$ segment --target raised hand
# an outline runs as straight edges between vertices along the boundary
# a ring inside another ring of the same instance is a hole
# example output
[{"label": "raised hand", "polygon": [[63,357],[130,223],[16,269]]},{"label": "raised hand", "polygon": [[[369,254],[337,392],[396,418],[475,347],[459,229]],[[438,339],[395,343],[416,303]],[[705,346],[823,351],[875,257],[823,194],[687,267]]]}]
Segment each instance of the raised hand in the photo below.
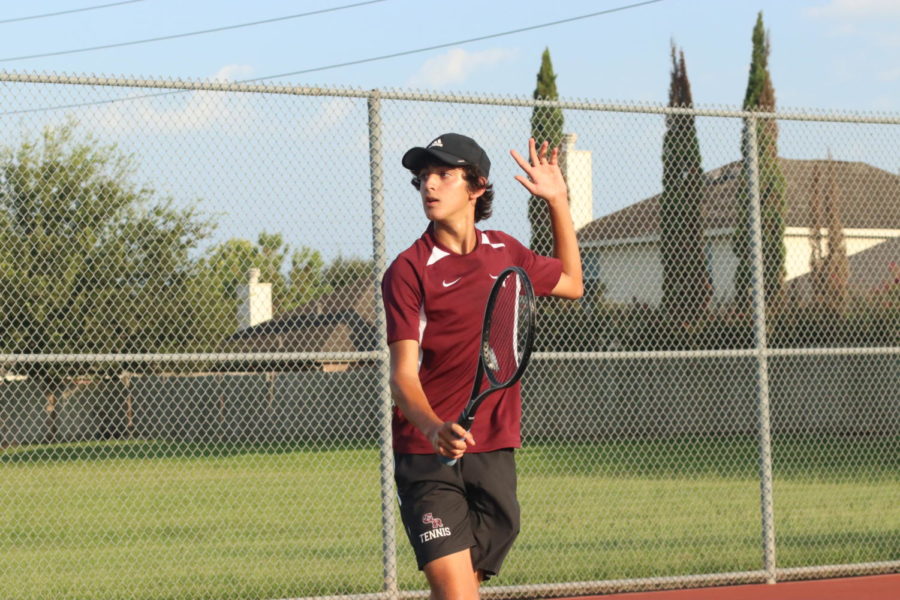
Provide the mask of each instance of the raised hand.
[{"label": "raised hand", "polygon": [[554,148],[548,157],[549,142],[544,141],[538,150],[534,138],[529,138],[529,150],[530,162],[526,161],[515,149],[509,152],[527,176],[519,175],[514,177],[534,196],[543,198],[551,207],[561,202],[567,204],[568,198],[567,187],[558,163],[559,148]]}]

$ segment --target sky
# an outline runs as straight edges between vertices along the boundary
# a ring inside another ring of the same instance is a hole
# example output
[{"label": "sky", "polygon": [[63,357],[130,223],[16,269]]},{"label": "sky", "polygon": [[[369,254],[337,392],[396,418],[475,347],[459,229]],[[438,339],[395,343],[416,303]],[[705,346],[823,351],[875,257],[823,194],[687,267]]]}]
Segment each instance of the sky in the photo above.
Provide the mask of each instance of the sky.
[{"label": "sky", "polygon": [[[666,103],[673,41],[684,51],[695,105],[738,107],[743,99],[751,50],[751,31],[760,10],[771,41],[770,67],[779,109],[817,109],[898,115],[900,111],[900,0],[663,0],[641,4],[640,0],[564,0],[556,2],[525,0],[459,0],[451,4],[419,0],[310,0],[306,1],[144,0],[120,3],[115,0],[5,2],[0,17],[0,70],[195,80],[245,80],[262,78],[271,83],[311,84],[362,89],[408,89],[522,97],[531,96],[542,51],[549,48],[562,99]],[[209,137],[206,148],[222,143],[221,155],[193,158],[225,181],[242,170],[240,152],[227,150],[228,124],[250,114],[235,102],[224,108],[211,96],[200,93],[183,102],[232,119],[207,123],[184,119],[187,110],[145,109],[155,122],[139,150],[150,156],[154,145],[177,146],[208,125],[220,138]],[[618,172],[628,172],[633,182],[599,192],[593,211],[599,217],[659,190],[658,166],[645,169],[637,159],[623,167],[598,165],[609,163],[601,148],[596,149],[594,181],[611,182]],[[332,255],[365,253],[363,246],[324,240],[315,229],[298,236]],[[360,112],[360,107],[336,100],[313,109],[324,126]],[[167,180],[147,166],[145,176],[177,196],[197,187],[186,174]],[[39,91],[14,98],[20,108],[84,100],[90,96],[58,97]],[[718,144],[729,151],[704,150],[705,169],[731,159],[738,148],[720,133]],[[387,159],[396,162],[413,131],[422,145],[433,137],[427,125],[415,124],[396,148],[388,144]],[[203,194],[211,212],[226,212],[239,200],[213,188]],[[658,163],[658,119],[645,127],[648,149],[642,153]],[[498,216],[515,222],[505,229],[521,236],[528,234],[520,212],[505,214],[501,207]],[[245,216],[233,215],[229,231],[252,238]],[[315,182],[284,179],[270,193],[275,195],[295,185],[316,186]],[[115,132],[126,145],[134,135],[120,115]],[[341,190],[343,196],[367,195],[367,180]],[[145,43],[131,42],[221,28],[229,29]],[[363,133],[347,125],[348,137],[365,152]],[[823,155],[828,141],[795,152]],[[473,124],[484,135],[520,135]],[[347,210],[364,220],[367,208],[364,202]],[[39,16],[101,5],[112,6],[53,16]],[[445,121],[424,109],[424,117],[441,126]],[[422,227],[418,221],[402,231],[403,238]],[[283,223],[283,219],[256,225],[270,230]],[[504,139],[496,142],[498,150],[520,143]],[[589,124],[583,122],[581,136],[590,144]],[[608,133],[627,130],[624,126],[603,125]],[[80,49],[126,43],[130,45],[86,51]],[[89,118],[103,121],[107,116],[100,109]],[[166,162],[163,157],[147,159],[156,166]],[[504,166],[503,176],[510,180],[514,170]],[[286,136],[284,143],[309,143]],[[230,27],[260,21],[272,21],[239,28]],[[900,161],[883,167],[896,171]],[[298,215],[287,209],[280,217]]]},{"label": "sky", "polygon": [[[750,53],[750,34],[757,13],[762,10],[772,45],[771,70],[781,107],[816,107],[864,111],[897,111],[900,107],[900,0],[666,0],[529,31],[468,43],[454,43],[627,6],[641,0],[565,0],[558,2],[523,0],[459,0],[451,4],[417,0],[387,0],[340,10],[223,31],[128,46],[37,58],[16,58],[188,33],[290,16],[359,3],[365,0],[254,0],[142,0],[105,8],[42,18],[0,23],[0,68],[10,70],[203,79],[215,78],[248,79],[295,72],[442,45],[447,47],[384,60],[290,76],[279,81],[373,88],[407,88],[520,95],[531,94],[542,50],[550,48],[562,97],[665,102],[671,39],[684,49],[697,104],[732,105],[741,103]],[[5,2],[0,21],[116,3],[115,0]]]}]

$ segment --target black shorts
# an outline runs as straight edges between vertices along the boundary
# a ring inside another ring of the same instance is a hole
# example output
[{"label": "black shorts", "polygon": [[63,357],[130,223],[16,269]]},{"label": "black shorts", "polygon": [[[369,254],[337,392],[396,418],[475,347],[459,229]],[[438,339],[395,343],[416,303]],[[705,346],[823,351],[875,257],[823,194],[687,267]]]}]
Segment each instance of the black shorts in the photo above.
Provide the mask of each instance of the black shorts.
[{"label": "black shorts", "polygon": [[503,561],[519,531],[520,511],[516,495],[516,476],[514,452],[511,448],[491,452],[466,454],[452,468],[442,465],[435,454],[395,454],[395,472],[401,515],[407,535],[413,547],[420,571],[430,561],[471,547],[473,567],[483,572],[485,579],[498,573]]}]

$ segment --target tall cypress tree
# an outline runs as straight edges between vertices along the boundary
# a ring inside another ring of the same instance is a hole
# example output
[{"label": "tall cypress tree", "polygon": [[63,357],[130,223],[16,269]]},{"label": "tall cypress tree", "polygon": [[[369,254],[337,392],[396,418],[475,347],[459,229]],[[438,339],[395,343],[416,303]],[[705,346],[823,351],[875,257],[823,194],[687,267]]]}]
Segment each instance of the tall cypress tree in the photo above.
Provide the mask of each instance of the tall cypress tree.
[{"label": "tall cypress tree", "polygon": [[[531,134],[538,146],[545,141],[549,142],[551,149],[560,145],[563,137],[563,114],[561,108],[535,106],[531,118]],[[531,249],[542,255],[551,255],[553,250],[552,233],[548,211],[543,200],[532,196],[528,204],[528,216],[531,229]],[[553,70],[549,49],[545,48],[542,57],[541,66],[537,76],[537,84],[533,95],[534,99],[553,100],[558,99],[555,74]]]},{"label": "tall cypress tree", "polygon": [[[785,209],[785,181],[779,165],[777,145],[778,129],[776,121],[772,119],[757,119],[756,123],[762,239],[764,288],[767,306],[777,307],[782,303],[785,274],[784,217]],[[733,248],[739,261],[735,277],[735,299],[740,303],[748,304],[752,296],[753,275],[752,233],[750,228],[751,204],[749,158],[745,121],[745,132],[742,143],[743,168],[742,173],[743,183],[739,209],[740,219],[733,237]],[[773,112],[775,108],[775,95],[767,64],[770,51],[769,37],[763,26],[762,12],[759,12],[752,36],[753,46],[748,85],[743,106],[748,111]]]},{"label": "tall cypress tree", "polygon": [[[663,307],[668,315],[677,322],[685,324],[695,321],[705,310],[711,298],[712,288],[706,266],[701,203],[703,196],[703,172],[694,114],[667,114],[666,119],[666,131],[663,143],[663,191],[660,202],[661,255],[663,266]],[[678,52],[673,41],[671,50],[672,66],[669,100],[669,107],[692,107],[693,103],[683,50]]]}]

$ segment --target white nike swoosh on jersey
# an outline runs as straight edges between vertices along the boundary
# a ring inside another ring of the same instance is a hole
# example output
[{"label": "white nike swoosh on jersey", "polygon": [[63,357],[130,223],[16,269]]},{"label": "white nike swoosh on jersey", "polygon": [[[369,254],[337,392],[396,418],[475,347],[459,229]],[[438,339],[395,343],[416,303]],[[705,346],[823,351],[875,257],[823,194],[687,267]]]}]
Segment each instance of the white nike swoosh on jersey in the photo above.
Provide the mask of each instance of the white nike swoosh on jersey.
[{"label": "white nike swoosh on jersey", "polygon": [[493,279],[497,280],[499,276],[497,275],[493,275],[489,274],[489,276]]},{"label": "white nike swoosh on jersey", "polygon": [[455,284],[461,280],[461,277],[451,282],[442,281],[443,288],[444,287],[449,287]]}]

